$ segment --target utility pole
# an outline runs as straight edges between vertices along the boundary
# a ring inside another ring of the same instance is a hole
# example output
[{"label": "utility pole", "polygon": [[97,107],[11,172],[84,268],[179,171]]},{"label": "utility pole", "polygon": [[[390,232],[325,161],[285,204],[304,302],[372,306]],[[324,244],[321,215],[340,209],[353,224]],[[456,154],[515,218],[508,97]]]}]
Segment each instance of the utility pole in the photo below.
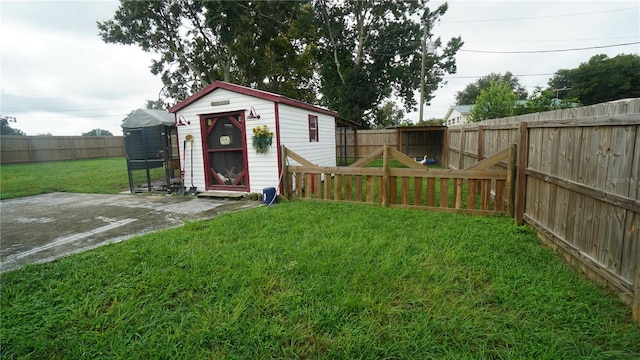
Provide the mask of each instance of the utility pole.
[{"label": "utility pole", "polygon": [[559,93],[560,91],[564,91],[571,90],[571,88],[565,87],[558,89],[553,89],[551,90],[556,92],[556,99],[560,98],[559,97]]},{"label": "utility pole", "polygon": [[432,43],[427,44],[427,40],[428,32],[427,23],[423,20],[423,34],[421,50],[421,78],[420,101],[419,120],[421,124],[423,122],[424,104],[425,78],[425,70],[426,54],[434,54],[434,48]]}]

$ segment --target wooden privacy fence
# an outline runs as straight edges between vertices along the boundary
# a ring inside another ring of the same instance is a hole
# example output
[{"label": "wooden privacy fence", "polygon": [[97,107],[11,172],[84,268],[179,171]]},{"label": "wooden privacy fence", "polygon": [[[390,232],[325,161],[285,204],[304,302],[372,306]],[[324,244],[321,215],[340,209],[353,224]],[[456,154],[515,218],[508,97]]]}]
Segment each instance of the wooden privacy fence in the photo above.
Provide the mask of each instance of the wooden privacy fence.
[{"label": "wooden privacy fence", "polygon": [[398,133],[397,129],[376,129],[372,130],[359,130],[357,133],[357,152],[361,157],[371,153],[382,146],[387,145],[397,148],[398,144]]},{"label": "wooden privacy fence", "polygon": [[632,303],[636,320],[640,322],[640,99],[629,99],[598,105],[489,121],[452,128],[448,132],[449,168],[462,168],[503,149],[512,141],[518,144],[517,178],[516,221],[533,227],[542,240],[563,253],[567,260],[577,265],[586,276],[614,288],[625,303]]},{"label": "wooden privacy fence", "polygon": [[121,157],[125,156],[125,150],[123,136],[107,136],[103,137],[95,136],[2,136],[0,139],[0,164],[28,163],[54,161],[83,159],[109,157]]},{"label": "wooden privacy fence", "polygon": [[[384,146],[348,167],[325,167],[317,166],[283,146],[283,190],[282,195],[286,198],[313,199],[317,200],[362,202],[394,207],[405,207],[444,211],[460,211],[477,214],[503,213],[513,207],[514,176],[508,176],[508,170],[486,170],[492,165],[507,158],[507,153],[503,152],[472,169],[464,170],[447,170],[429,169],[390,146]],[[388,165],[391,157],[409,168],[393,168]],[[364,167],[381,156],[383,160],[383,167]],[[287,165],[290,158],[300,165]]]},{"label": "wooden privacy fence", "polygon": [[445,150],[445,133],[447,128],[443,126],[413,126],[409,127],[402,127],[387,129],[381,129],[359,130],[355,132],[351,129],[347,129],[339,128],[339,132],[336,135],[336,142],[338,158],[359,159],[371,153],[382,146],[387,145],[398,150],[411,157],[421,158],[425,155],[437,159],[439,164],[442,164]]}]

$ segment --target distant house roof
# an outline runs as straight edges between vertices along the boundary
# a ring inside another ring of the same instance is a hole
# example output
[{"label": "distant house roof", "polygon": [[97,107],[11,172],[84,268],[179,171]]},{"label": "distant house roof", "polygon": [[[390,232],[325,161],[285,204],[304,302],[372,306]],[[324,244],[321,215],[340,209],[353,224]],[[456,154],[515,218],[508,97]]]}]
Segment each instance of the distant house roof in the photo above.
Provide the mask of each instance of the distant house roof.
[{"label": "distant house roof", "polygon": [[280,95],[260,90],[248,88],[243,86],[221,81],[215,81],[215,82],[204,88],[196,93],[170,108],[168,112],[175,113],[203,97],[219,88],[238,93],[263,99],[296,107],[325,114],[336,117],[340,117],[338,113],[334,111]]},{"label": "distant house roof", "polygon": [[445,121],[448,120],[451,114],[454,110],[462,114],[463,115],[467,115],[471,113],[471,109],[472,109],[474,105],[470,105],[455,105],[450,107],[447,112],[444,118]]}]

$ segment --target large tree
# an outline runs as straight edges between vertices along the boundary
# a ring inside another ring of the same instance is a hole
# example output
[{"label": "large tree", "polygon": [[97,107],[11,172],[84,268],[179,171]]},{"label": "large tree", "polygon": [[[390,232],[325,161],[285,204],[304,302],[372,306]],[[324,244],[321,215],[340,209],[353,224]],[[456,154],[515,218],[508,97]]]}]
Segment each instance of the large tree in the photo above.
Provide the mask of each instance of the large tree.
[{"label": "large tree", "polygon": [[8,124],[17,122],[15,117],[10,116],[0,115],[0,135],[16,135],[25,136],[26,134],[22,131],[18,129],[13,128]]},{"label": "large tree", "polygon": [[426,2],[386,0],[382,1],[366,0],[319,0],[314,3],[320,38],[318,44],[318,61],[320,65],[321,90],[323,104],[338,111],[344,118],[360,122],[365,128],[370,126],[375,112],[388,98],[395,97],[402,100],[405,110],[415,109],[415,91],[420,85],[421,45],[423,34],[423,23],[427,30],[427,37],[440,49],[439,54],[427,56],[426,71],[425,102],[429,101],[445,73],[456,73],[455,54],[462,45],[460,37],[452,38],[445,47],[439,38],[434,38],[432,32],[435,24],[447,10],[447,3],[442,4],[433,12],[426,6]]},{"label": "large tree", "polygon": [[97,23],[104,42],[140,46],[144,51],[158,54],[159,58],[153,61],[151,68],[153,74],[160,75],[164,84],[164,95],[175,100],[181,100],[214,81],[221,80],[237,83],[309,101],[315,99],[316,89],[311,75],[314,68],[312,53],[313,36],[310,4],[306,2],[274,1],[264,2],[209,1],[187,0],[148,1],[122,1],[112,20]]},{"label": "large tree", "polygon": [[404,115],[405,115],[403,110],[398,108],[396,104],[391,101],[387,101],[379,108],[374,112],[373,118],[373,122],[372,127],[379,128],[384,128],[388,126],[397,126],[403,123]]},{"label": "large tree", "polygon": [[456,97],[456,105],[469,105],[475,103],[482,90],[489,89],[493,82],[502,82],[508,84],[512,91],[516,93],[518,99],[523,100],[527,98],[528,94],[525,87],[520,84],[518,78],[514,76],[511,72],[507,71],[503,76],[501,73],[491,73],[478,79],[478,80],[473,83],[469,84],[461,91],[457,92]]},{"label": "large tree", "polygon": [[[288,96],[308,102],[315,102],[318,88],[317,79],[314,75],[317,69],[315,56],[317,37],[313,17],[313,8],[310,1],[253,1],[249,2],[231,2],[243,12],[236,16],[240,24],[234,24],[238,29],[227,34],[235,34],[233,50],[237,67],[234,83],[257,88]],[[221,20],[210,16],[208,24],[213,28]],[[205,6],[209,7],[217,3],[208,1]],[[209,9],[210,14],[216,9]]]},{"label": "large tree", "polygon": [[555,91],[559,99],[576,98],[584,105],[590,105],[623,98],[640,97],[640,56],[633,54],[622,54],[609,59],[607,55],[601,54],[590,58],[588,62],[583,63],[574,69],[560,69],[548,82],[549,90]]},{"label": "large tree", "polygon": [[481,90],[471,111],[471,121],[476,122],[489,119],[501,118],[511,116],[515,114],[515,106],[519,96],[514,92],[509,84],[505,82],[492,82],[489,88]]},{"label": "large tree", "polygon": [[81,136],[113,136],[113,135],[110,131],[102,129],[94,129],[90,131],[82,134]]}]

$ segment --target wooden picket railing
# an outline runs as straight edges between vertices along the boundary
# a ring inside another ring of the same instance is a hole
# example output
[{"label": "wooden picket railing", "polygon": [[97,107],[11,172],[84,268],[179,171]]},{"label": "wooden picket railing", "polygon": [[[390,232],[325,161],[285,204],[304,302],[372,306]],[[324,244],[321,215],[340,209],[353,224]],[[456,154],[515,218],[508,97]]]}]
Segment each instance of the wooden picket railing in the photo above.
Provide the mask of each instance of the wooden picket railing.
[{"label": "wooden picket railing", "polygon": [[[283,146],[282,151],[284,171],[282,196],[288,199],[310,199],[330,201],[346,201],[379,204],[385,206],[415,208],[442,211],[458,211],[477,214],[498,213],[508,213],[513,216],[515,186],[515,176],[508,175],[513,172],[515,161],[510,161],[508,170],[489,170],[492,166],[508,158],[509,152],[505,151],[463,170],[429,169],[390,146],[383,146],[348,167],[324,167],[316,165]],[[382,167],[365,167],[371,162],[382,157],[383,161]],[[391,157],[407,167],[405,168],[389,167]],[[299,165],[287,165],[290,159]],[[512,155],[515,159],[515,150]]]}]

